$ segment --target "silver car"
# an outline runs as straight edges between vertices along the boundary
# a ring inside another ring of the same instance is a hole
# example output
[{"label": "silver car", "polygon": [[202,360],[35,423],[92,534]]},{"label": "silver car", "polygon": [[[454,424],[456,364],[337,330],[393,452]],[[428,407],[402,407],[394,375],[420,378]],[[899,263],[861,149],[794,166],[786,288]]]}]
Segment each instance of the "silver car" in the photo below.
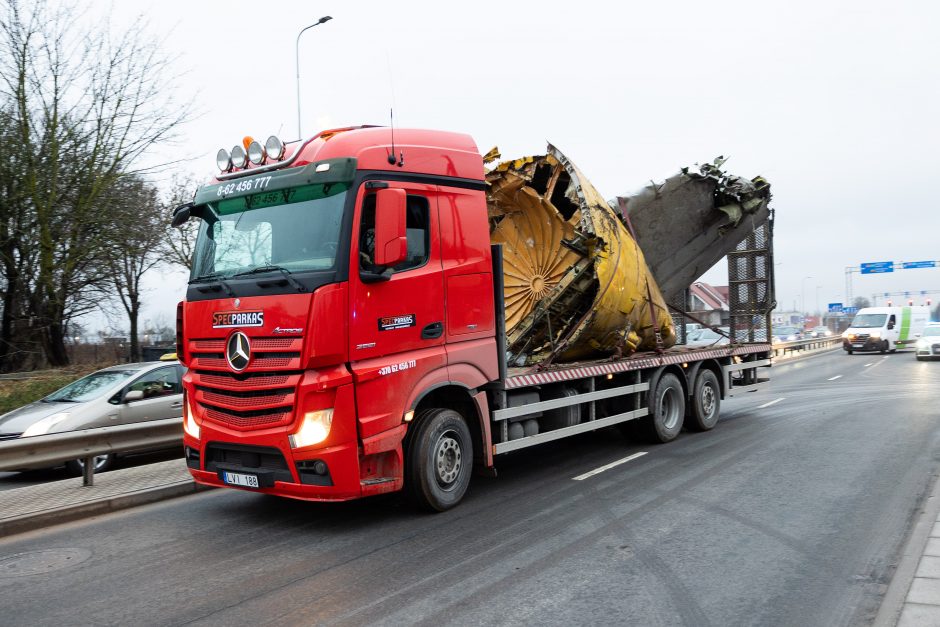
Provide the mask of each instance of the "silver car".
[{"label": "silver car", "polygon": [[[183,404],[181,379],[186,369],[177,362],[149,362],[115,366],[97,371],[66,386],[40,400],[0,416],[0,441],[60,432],[79,430],[168,418],[181,417]],[[95,461],[95,472],[109,469],[114,464],[114,454],[98,456]],[[65,464],[71,474],[80,475],[84,466],[81,459]]]}]

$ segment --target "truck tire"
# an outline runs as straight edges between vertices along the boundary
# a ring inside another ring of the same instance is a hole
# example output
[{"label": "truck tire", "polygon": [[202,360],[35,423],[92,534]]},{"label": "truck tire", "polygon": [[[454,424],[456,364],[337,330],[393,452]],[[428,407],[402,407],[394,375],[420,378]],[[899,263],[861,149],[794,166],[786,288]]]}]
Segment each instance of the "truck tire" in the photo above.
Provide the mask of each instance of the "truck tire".
[{"label": "truck tire", "polygon": [[880,354],[885,354],[888,350],[888,340],[884,340],[880,349]]},{"label": "truck tire", "polygon": [[654,389],[650,391],[648,407],[649,415],[642,419],[641,424],[645,433],[646,439],[654,443],[667,443],[676,438],[682,429],[685,411],[685,395],[679,379],[673,373],[665,373],[658,380]]},{"label": "truck tire", "polygon": [[698,372],[695,381],[689,415],[691,420],[688,426],[690,430],[699,431],[708,431],[715,427],[719,419],[721,393],[718,379],[712,370],[703,369]]},{"label": "truck tire", "polygon": [[434,408],[422,413],[418,421],[417,430],[409,440],[405,460],[405,488],[411,502],[424,509],[441,512],[457,505],[463,497],[469,484],[473,466],[473,448],[471,435],[463,416],[450,409]]}]

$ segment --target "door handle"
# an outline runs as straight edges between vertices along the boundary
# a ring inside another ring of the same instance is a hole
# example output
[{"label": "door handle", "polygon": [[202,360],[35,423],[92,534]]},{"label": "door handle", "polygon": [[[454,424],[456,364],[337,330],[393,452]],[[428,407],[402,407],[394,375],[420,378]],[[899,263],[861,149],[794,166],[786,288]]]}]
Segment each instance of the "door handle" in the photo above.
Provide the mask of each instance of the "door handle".
[{"label": "door handle", "polygon": [[178,408],[182,408],[182,402],[174,402],[170,407],[175,409]]},{"label": "door handle", "polygon": [[421,334],[421,339],[438,339],[443,333],[444,328],[442,322],[435,322],[429,324],[422,329]]}]

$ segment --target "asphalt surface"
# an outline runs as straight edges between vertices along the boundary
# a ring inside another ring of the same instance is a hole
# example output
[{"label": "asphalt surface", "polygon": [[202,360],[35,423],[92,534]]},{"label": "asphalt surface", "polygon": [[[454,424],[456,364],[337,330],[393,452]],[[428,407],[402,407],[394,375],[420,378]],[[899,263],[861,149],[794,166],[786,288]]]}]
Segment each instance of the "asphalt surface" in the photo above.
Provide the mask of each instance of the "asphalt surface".
[{"label": "asphalt surface", "polygon": [[[605,430],[514,454],[500,461],[498,479],[475,478],[464,504],[441,515],[418,514],[395,496],[335,505],[303,503],[239,491],[217,490],[0,540],[0,608],[4,625],[121,624],[225,624],[229,625],[374,624],[846,625],[865,624],[874,618],[914,517],[937,472],[940,446],[940,363],[917,363],[911,353],[848,356],[836,351],[774,367],[770,386],[724,403],[719,427],[706,434],[685,433],[668,446],[648,446],[623,440],[615,430]],[[640,451],[648,453],[578,482],[572,478]]]}]

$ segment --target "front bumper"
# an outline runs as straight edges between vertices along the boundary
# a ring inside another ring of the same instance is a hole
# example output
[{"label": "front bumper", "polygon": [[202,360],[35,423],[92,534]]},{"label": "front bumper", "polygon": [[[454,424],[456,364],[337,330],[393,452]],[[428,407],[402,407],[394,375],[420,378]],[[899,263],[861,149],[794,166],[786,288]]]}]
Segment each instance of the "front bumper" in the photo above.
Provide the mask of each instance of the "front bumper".
[{"label": "front bumper", "polygon": [[926,347],[922,346],[916,346],[916,357],[919,359],[940,359],[940,343],[935,343]]},{"label": "front bumper", "polygon": [[867,338],[863,340],[851,340],[847,338],[843,338],[843,349],[847,351],[849,350],[856,351],[880,351],[884,347],[884,343],[882,339]]},{"label": "front bumper", "polygon": [[[328,404],[334,407],[333,421],[328,437],[322,444],[296,449],[291,448],[288,436],[297,429],[296,421],[290,425],[258,430],[239,430],[201,417],[199,440],[184,432],[184,444],[187,465],[195,481],[204,485],[233,488],[311,501],[343,501],[401,489],[403,484],[402,441],[405,428],[397,428],[364,442],[359,442],[353,386],[349,384],[337,387]],[[257,478],[258,487],[244,487],[223,481],[224,472]],[[316,401],[305,395],[308,400],[304,407],[322,409],[326,400]]]}]

